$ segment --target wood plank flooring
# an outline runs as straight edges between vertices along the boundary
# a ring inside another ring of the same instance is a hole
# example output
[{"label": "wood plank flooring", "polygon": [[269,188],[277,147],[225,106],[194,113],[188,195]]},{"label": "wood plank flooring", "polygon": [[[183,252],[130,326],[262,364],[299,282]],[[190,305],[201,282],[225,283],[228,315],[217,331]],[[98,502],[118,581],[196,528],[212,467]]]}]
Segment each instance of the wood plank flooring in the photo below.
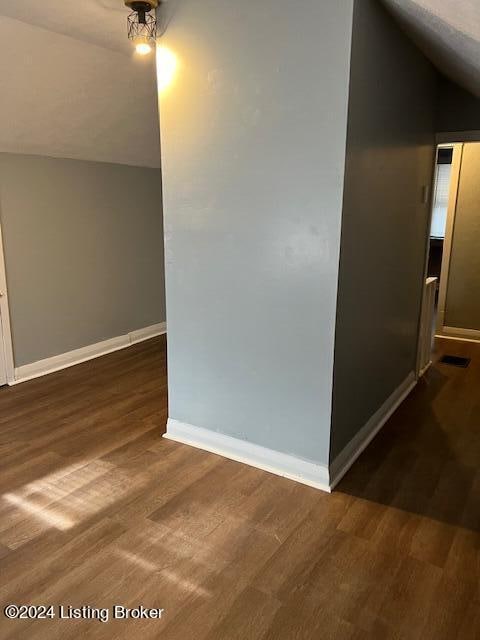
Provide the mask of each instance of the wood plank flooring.
[{"label": "wood plank flooring", "polygon": [[121,621],[73,620],[7,620],[0,611],[0,637],[7,639],[116,639],[130,638],[176,640],[416,640],[479,640],[480,634],[480,345],[443,341],[438,342],[439,354],[446,352],[473,357],[468,370],[436,364],[331,495],[161,438],[167,415],[165,338],[158,338],[67,370],[11,388],[0,388],[0,542],[1,604],[24,604],[105,607],[115,605],[165,608],[162,620]]}]

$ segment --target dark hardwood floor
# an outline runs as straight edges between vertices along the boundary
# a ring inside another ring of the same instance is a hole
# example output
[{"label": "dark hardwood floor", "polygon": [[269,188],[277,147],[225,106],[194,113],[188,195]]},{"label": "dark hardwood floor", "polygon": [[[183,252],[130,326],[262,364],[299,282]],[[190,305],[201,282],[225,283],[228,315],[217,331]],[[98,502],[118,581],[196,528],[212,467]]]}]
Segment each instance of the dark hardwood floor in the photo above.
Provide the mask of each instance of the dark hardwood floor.
[{"label": "dark hardwood floor", "polygon": [[167,415],[165,338],[159,338],[17,387],[0,389],[0,433],[2,470],[0,477],[0,542],[1,604],[109,607],[115,605],[165,608],[163,619],[138,621],[8,620],[0,613],[0,637],[22,639],[132,638],[174,640],[372,640],[479,640],[480,630],[480,345],[439,340],[438,351],[473,357],[468,370],[436,363],[331,495],[161,438]]}]

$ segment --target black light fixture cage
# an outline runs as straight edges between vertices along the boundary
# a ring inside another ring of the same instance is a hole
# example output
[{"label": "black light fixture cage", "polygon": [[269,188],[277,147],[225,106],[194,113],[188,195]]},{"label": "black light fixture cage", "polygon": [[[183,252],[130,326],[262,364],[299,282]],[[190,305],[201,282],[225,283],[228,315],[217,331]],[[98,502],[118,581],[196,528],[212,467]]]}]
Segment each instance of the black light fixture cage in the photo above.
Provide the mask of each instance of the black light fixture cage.
[{"label": "black light fixture cage", "polygon": [[156,17],[149,13],[133,11],[127,18],[128,32],[128,36],[133,42],[141,39],[154,43],[156,39],[157,31],[157,24]]}]

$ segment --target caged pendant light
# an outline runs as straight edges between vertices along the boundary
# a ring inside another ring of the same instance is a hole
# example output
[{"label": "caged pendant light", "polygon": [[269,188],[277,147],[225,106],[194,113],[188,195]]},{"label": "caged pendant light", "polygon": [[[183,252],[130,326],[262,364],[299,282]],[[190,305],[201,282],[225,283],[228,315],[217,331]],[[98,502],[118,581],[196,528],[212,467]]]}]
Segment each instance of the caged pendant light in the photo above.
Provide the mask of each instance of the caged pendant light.
[{"label": "caged pendant light", "polygon": [[127,19],[128,29],[128,36],[135,46],[136,52],[141,55],[147,55],[155,48],[157,25],[155,10],[159,4],[159,0],[125,0],[125,5],[132,10]]}]

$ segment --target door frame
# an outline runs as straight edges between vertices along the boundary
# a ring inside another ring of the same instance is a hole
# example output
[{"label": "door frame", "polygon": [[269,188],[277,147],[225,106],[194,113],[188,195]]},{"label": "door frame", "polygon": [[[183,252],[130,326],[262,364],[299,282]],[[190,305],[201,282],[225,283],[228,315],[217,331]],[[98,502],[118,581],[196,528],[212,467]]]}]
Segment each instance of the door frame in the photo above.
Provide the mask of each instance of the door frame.
[{"label": "door frame", "polygon": [[422,351],[422,319],[424,306],[426,302],[426,282],[428,275],[428,271],[430,251],[430,235],[432,222],[437,181],[437,175],[436,171],[437,163],[438,149],[443,146],[453,146],[450,144],[443,144],[435,141],[434,145],[433,162],[433,168],[430,186],[426,185],[423,189],[425,207],[428,207],[428,214],[424,250],[424,268],[422,273],[421,290],[421,297],[417,328],[416,354],[415,367],[415,376],[418,381],[425,371],[422,371],[421,355]]},{"label": "door frame", "polygon": [[5,356],[6,368],[7,382],[10,386],[15,383],[15,373],[11,327],[9,305],[7,282],[3,244],[1,222],[0,223],[0,292],[4,294],[0,298],[0,339],[3,343]]},{"label": "door frame", "polygon": [[[438,310],[436,333],[436,337],[451,339],[455,340],[480,343],[480,330],[445,325],[446,303],[448,292],[448,285],[450,273],[452,246],[455,232],[455,224],[461,175],[464,153],[464,146],[471,141],[469,140],[454,144],[454,156],[452,168],[452,178],[447,216],[447,222],[441,273]],[[470,142],[478,144],[480,140],[477,139]],[[457,154],[456,163],[455,162],[455,154]]]},{"label": "door frame", "polygon": [[463,155],[464,143],[457,143],[453,145],[453,151],[452,168],[450,182],[450,189],[444,242],[443,249],[439,291],[436,334],[441,336],[444,332],[445,324],[446,304],[451,257],[458,195],[460,177]]}]

